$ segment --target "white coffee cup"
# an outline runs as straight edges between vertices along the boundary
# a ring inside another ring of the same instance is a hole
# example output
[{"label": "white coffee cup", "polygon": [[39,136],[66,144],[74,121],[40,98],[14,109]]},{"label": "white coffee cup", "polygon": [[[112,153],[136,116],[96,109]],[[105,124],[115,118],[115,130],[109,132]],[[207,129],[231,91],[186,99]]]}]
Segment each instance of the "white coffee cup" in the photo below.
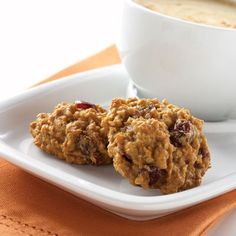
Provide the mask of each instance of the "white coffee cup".
[{"label": "white coffee cup", "polygon": [[138,4],[131,0],[125,0],[121,41],[118,46],[123,62],[141,97],[156,97],[160,99],[167,98],[171,103],[188,108],[197,116],[208,121],[217,121],[224,120],[230,117],[231,113],[235,113],[236,107],[236,30],[234,29],[216,27],[208,25],[197,24],[161,14],[148,9]]}]

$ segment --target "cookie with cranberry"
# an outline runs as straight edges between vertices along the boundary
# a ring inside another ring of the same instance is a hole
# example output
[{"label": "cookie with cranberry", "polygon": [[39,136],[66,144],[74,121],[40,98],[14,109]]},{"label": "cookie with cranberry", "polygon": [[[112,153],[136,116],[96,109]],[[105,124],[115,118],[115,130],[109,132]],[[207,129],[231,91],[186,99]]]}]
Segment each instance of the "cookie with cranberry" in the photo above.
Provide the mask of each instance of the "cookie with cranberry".
[{"label": "cookie with cranberry", "polygon": [[117,99],[113,100],[110,110],[102,123],[104,126],[109,128],[108,137],[109,141],[108,152],[113,159],[114,168],[123,176],[127,178],[132,184],[140,186],[146,189],[151,188],[158,188],[163,194],[173,193],[194,187],[200,185],[202,178],[207,170],[210,166],[210,155],[206,139],[202,131],[203,121],[192,116],[188,110],[170,104],[166,101],[160,102],[156,99],[135,99]]},{"label": "cookie with cranberry", "polygon": [[99,165],[111,163],[111,159],[108,157],[107,148],[108,141],[107,138],[107,133],[104,128],[101,127],[101,120],[107,114],[106,110],[99,106],[85,102],[79,102],[75,103],[61,103],[57,105],[52,113],[40,113],[35,121],[30,124],[30,131],[34,139],[34,143],[42,150],[59,158],[71,163],[82,164],[90,164]]}]

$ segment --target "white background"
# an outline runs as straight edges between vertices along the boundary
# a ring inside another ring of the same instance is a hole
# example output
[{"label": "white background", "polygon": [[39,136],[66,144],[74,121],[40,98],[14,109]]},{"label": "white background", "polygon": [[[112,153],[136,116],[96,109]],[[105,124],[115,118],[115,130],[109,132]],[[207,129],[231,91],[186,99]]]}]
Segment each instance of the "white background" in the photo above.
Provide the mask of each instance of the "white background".
[{"label": "white background", "polygon": [[14,93],[33,84],[37,81],[44,79],[58,71],[108,46],[116,41],[119,34],[122,5],[122,0],[4,0],[0,0],[0,79],[1,83],[0,90],[0,100],[5,97]]},{"label": "white background", "polygon": [[[37,82],[48,77],[58,71],[87,57],[117,41],[119,38],[122,10],[122,0],[4,0],[0,0],[0,100],[12,95],[18,91],[24,89]],[[233,223],[236,218],[236,212],[234,211],[212,230],[211,236],[223,235],[228,230],[236,233],[236,227]]]}]

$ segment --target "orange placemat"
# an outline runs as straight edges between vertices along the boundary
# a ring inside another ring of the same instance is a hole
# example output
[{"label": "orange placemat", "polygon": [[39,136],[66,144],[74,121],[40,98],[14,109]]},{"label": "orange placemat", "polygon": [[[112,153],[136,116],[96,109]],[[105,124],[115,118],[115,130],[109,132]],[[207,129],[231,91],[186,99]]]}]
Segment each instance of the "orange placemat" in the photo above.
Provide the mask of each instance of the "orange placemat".
[{"label": "orange placemat", "polygon": [[[0,236],[28,235],[35,236],[84,236],[129,235],[140,235],[144,236],[155,235],[174,235],[189,236],[204,235],[210,227],[216,223],[225,213],[236,207],[236,190],[195,206],[161,218],[145,222],[137,222],[128,220],[117,216],[93,205],[31,175],[5,161],[0,158]],[[105,50],[56,74],[43,82],[60,78],[60,77],[78,72],[111,64],[120,63],[120,60],[116,48],[113,46]]]}]

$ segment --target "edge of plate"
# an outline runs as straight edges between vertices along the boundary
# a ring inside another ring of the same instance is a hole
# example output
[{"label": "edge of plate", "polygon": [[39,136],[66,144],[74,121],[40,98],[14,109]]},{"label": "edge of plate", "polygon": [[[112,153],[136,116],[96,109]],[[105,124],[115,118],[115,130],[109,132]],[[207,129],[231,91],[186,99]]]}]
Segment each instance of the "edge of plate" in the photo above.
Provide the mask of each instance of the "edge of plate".
[{"label": "edge of plate", "polygon": [[[115,206],[118,208],[123,209],[143,212],[148,211],[153,213],[157,211],[164,212],[193,205],[217,196],[236,188],[236,173],[231,174],[219,180],[210,183],[204,186],[200,186],[189,190],[173,194],[160,196],[152,196],[148,197],[136,196],[118,192],[97,185],[84,180],[79,180],[70,176],[62,171],[47,165],[47,168],[39,169],[36,161],[32,163],[27,160],[26,155],[9,146],[5,142],[0,139],[0,154],[4,156],[6,160],[22,168],[27,171],[47,180],[56,185],[78,194],[91,201],[94,200],[106,205]],[[108,73],[118,73],[122,67],[121,65],[114,65],[116,66],[111,66],[86,72],[76,74],[63,78],[59,80],[50,82],[22,92],[4,101],[0,102],[0,108],[8,107],[14,104],[16,100],[22,101],[27,99],[32,96],[36,96],[46,90],[56,86],[60,86],[73,80],[79,76],[85,78],[91,76],[101,76]]]}]

